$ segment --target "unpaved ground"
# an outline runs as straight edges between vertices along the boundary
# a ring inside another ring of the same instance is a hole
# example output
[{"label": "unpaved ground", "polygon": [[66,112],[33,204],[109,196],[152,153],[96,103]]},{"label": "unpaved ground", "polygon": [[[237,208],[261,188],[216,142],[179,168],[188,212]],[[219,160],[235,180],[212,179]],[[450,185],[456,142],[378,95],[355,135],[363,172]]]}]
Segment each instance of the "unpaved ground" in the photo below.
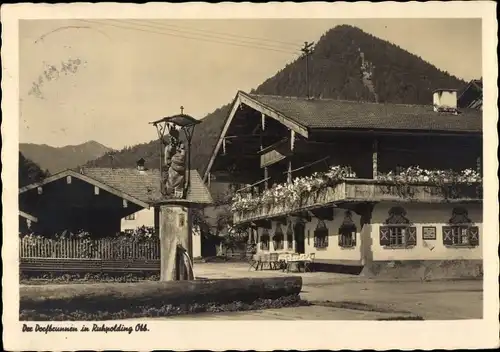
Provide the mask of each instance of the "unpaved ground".
[{"label": "unpaved ground", "polygon": [[[431,281],[367,279],[359,276],[321,272],[305,273],[286,273],[268,270],[260,271],[248,270],[248,263],[201,263],[194,266],[196,279],[263,277],[298,275],[303,277],[303,288],[300,297],[314,304],[313,306],[294,308],[273,309],[261,311],[205,314],[155,319],[215,319],[248,320],[260,319],[269,320],[288,320],[292,319],[315,320],[370,320],[403,318],[408,319],[440,320],[457,319],[482,319],[483,301],[483,280],[447,280]],[[26,282],[22,284],[35,284],[35,282]],[[43,284],[48,282],[37,282]]]},{"label": "unpaved ground", "polygon": [[[327,307],[313,305],[305,307],[295,307],[241,312],[219,313],[207,313],[176,316],[152,318],[151,320],[175,319],[190,320],[283,320],[382,320],[405,319],[422,320],[410,314],[384,313],[378,312]],[[131,320],[142,320],[145,318],[140,318]]]}]

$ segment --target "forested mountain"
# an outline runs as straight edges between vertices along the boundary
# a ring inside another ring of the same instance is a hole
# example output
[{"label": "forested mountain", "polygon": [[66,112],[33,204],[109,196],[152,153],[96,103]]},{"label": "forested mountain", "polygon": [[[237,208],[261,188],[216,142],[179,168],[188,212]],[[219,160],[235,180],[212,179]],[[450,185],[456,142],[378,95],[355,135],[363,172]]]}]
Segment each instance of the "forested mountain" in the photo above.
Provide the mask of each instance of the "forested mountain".
[{"label": "forested mountain", "polygon": [[31,160],[27,158],[19,151],[19,188],[35,182],[39,182],[49,175],[49,171],[43,171],[40,166],[35,163]]},{"label": "forested mountain", "polygon": [[23,154],[41,167],[41,168],[49,170],[52,174],[82,165],[89,161],[100,157],[111,150],[111,149],[95,141],[89,141],[78,145],[72,145],[61,147],[54,147],[43,144],[22,143],[19,145],[19,149]]},{"label": "forested mountain", "polygon": [[[440,88],[462,89],[466,83],[426,62],[421,58],[408,52],[393,44],[375,37],[352,26],[342,25],[331,29],[320,38],[310,57],[310,95],[319,98],[328,98],[414,104],[432,104],[432,90]],[[202,175],[221,132],[225,118],[229,111],[230,103],[207,115],[196,128],[192,148],[192,164]],[[306,96],[305,63],[304,58],[299,58],[278,72],[250,93],[290,96]],[[113,157],[106,155],[88,164],[97,166],[134,167],[136,161],[141,157],[146,159],[150,168],[159,162],[159,148],[157,140],[113,153]]]}]

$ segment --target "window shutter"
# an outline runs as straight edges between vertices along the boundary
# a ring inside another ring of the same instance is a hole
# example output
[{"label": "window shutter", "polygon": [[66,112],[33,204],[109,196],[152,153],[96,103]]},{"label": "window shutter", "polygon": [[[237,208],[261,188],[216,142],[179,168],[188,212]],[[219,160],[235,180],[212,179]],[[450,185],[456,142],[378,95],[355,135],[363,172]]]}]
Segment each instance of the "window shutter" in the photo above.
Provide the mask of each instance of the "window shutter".
[{"label": "window shutter", "polygon": [[473,226],[469,228],[469,239],[470,245],[474,246],[478,246],[479,244],[479,229],[477,226]]},{"label": "window shutter", "polygon": [[355,246],[356,246],[357,234],[356,230],[355,232],[354,230],[352,233],[352,245]]},{"label": "window shutter", "polygon": [[389,246],[390,244],[389,228],[385,226],[381,226],[379,230],[380,236],[380,245],[383,246]]},{"label": "window shutter", "polygon": [[407,245],[411,246],[415,246],[417,243],[417,231],[416,227],[408,227],[407,230]]},{"label": "window shutter", "polygon": [[448,226],[444,226],[442,227],[443,243],[445,245],[453,245],[452,227]]}]

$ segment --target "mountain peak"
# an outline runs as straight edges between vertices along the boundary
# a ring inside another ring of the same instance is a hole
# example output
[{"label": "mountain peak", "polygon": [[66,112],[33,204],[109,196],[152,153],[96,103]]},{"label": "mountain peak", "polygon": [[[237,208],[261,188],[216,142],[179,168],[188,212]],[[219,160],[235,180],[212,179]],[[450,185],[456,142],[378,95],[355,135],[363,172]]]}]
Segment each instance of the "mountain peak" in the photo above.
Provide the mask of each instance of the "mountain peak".
[{"label": "mountain peak", "polygon": [[43,169],[47,169],[51,174],[67,169],[71,169],[83,165],[89,161],[100,157],[112,150],[98,142],[92,140],[76,145],[69,145],[61,147],[55,147],[45,144],[23,143],[19,145],[20,152],[29,159],[39,165]]}]

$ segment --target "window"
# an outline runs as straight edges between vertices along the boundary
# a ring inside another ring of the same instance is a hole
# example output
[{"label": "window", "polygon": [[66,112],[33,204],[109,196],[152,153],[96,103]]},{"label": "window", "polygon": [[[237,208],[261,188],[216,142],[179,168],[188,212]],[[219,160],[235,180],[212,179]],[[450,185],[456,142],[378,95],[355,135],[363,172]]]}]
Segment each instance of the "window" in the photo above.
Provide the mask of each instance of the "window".
[{"label": "window", "polygon": [[269,235],[266,229],[265,229],[263,234],[261,235],[260,242],[260,249],[268,251],[269,249],[270,236]]},{"label": "window", "polygon": [[328,238],[329,232],[327,227],[324,221],[323,220],[319,220],[316,228],[314,232],[314,247],[318,249],[323,249],[328,247]]},{"label": "window", "polygon": [[394,207],[389,210],[389,218],[386,220],[385,225],[380,227],[380,245],[385,247],[396,248],[405,248],[415,246],[417,242],[416,227],[411,226],[409,219],[406,216],[406,211],[401,207]]},{"label": "window", "polygon": [[135,220],[136,218],[136,214],[134,213],[135,214],[131,214],[125,217],[125,220]]},{"label": "window", "polygon": [[442,228],[443,238],[443,244],[446,246],[479,246],[479,228],[473,224],[470,218],[468,218],[468,211],[464,208],[459,208],[454,208],[452,212],[452,216],[449,221],[449,226],[445,226]]},{"label": "window", "polygon": [[406,226],[395,226],[393,227],[389,227],[389,245],[392,246],[402,246],[406,244]]},{"label": "window", "polygon": [[352,214],[350,211],[346,211],[345,213],[343,222],[339,229],[339,244],[338,242],[339,247],[348,248],[356,246],[356,239],[357,229],[352,219]]},{"label": "window", "polygon": [[402,248],[414,246],[416,245],[416,227],[411,226],[407,225],[395,225],[391,226],[380,226],[380,245],[387,247]]},{"label": "window", "polygon": [[288,226],[287,233],[286,232],[287,240],[287,249],[293,249],[293,234],[292,225],[291,222]]},{"label": "window", "polygon": [[273,236],[273,244],[274,250],[280,250],[284,249],[284,235],[280,224],[277,224],[275,232]]}]

